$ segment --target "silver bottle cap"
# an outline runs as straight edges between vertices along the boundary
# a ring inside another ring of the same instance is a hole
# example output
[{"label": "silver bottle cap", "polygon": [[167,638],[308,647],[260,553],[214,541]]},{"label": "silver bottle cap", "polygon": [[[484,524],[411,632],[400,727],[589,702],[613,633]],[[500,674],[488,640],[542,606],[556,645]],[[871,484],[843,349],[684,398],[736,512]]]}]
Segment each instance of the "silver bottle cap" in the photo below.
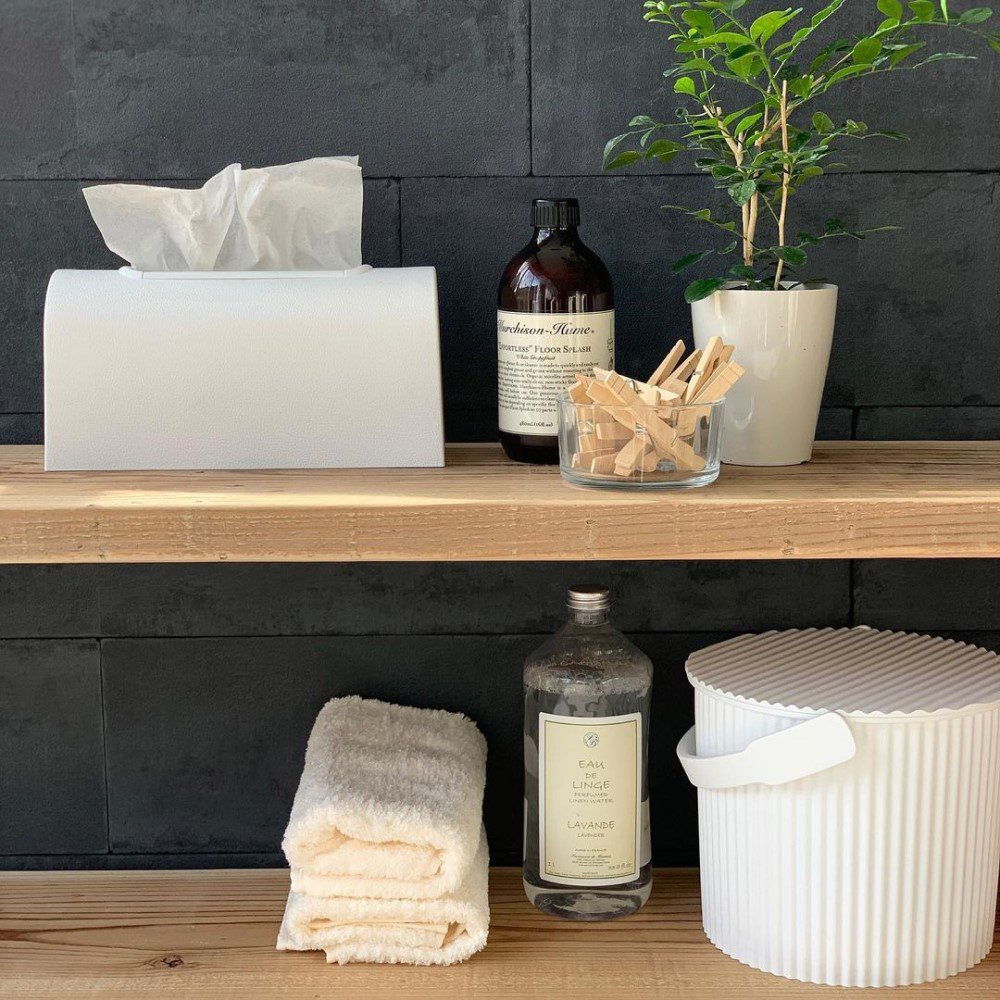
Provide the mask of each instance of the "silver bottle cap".
[{"label": "silver bottle cap", "polygon": [[608,588],[589,585],[579,585],[569,588],[567,603],[571,610],[588,612],[607,611],[610,607],[610,592]]}]

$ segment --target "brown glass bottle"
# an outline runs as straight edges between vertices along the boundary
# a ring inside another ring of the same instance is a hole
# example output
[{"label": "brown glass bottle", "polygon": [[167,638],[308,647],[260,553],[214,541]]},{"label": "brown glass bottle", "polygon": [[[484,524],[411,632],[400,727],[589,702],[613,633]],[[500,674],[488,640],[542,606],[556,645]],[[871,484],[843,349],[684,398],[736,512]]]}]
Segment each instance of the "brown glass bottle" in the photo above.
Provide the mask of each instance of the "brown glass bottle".
[{"label": "brown glass bottle", "polygon": [[573,380],[574,372],[589,372],[593,367],[612,368],[614,361],[614,333],[613,290],[609,273],[600,258],[581,241],[577,229],[580,217],[577,199],[536,199],[532,205],[533,239],[508,263],[500,282],[498,300],[499,439],[507,455],[516,461],[555,465],[558,461],[556,399]]}]

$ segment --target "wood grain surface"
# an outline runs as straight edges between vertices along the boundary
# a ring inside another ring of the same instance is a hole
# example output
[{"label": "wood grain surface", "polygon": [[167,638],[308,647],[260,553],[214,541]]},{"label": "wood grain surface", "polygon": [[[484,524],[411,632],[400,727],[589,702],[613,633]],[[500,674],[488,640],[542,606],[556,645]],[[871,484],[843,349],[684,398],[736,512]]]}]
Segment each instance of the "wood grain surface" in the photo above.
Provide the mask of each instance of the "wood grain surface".
[{"label": "wood grain surface", "polygon": [[[287,873],[283,870],[17,873],[0,874],[0,995],[4,998],[116,998],[137,997],[255,1000],[262,998],[469,998],[496,997],[577,1000],[600,998],[704,1000],[766,1000],[778,997],[859,997],[858,990],[809,986],[754,971],[717,951],[705,938],[700,921],[697,872],[689,869],[657,870],[651,903],[631,918],[600,924],[572,923],[543,915],[524,900],[519,869],[493,869],[491,883],[492,924],[487,949],[460,966],[445,968],[353,965],[328,967],[321,953],[278,953],[273,946],[287,890]],[[1000,952],[996,948],[987,961],[959,976],[896,993],[960,1000],[1000,997]]]},{"label": "wood grain surface", "polygon": [[705,559],[909,557],[994,557],[1000,555],[1000,442],[818,443],[813,462],[792,468],[758,469],[724,466],[720,480],[707,488],[661,492],[586,489],[565,484],[553,468],[518,465],[507,461],[495,445],[450,446],[445,469],[223,472],[43,473],[41,448],[31,446],[0,447],[0,563],[418,560]]}]

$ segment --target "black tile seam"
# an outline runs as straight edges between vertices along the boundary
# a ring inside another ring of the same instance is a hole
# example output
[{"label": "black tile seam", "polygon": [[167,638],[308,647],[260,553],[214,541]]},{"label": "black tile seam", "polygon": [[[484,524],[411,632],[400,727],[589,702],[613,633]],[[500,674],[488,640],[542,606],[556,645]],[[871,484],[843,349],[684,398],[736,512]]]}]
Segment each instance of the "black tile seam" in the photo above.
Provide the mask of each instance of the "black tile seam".
[{"label": "black tile seam", "polygon": [[396,183],[397,203],[397,260],[398,266],[402,267],[404,254],[403,233],[403,215],[402,192],[402,183]]},{"label": "black tile seam", "polygon": [[199,856],[212,856],[283,857],[279,851],[257,851],[239,850],[221,851],[217,850],[199,851],[186,849],[177,851],[134,851],[122,852],[110,850],[106,851],[82,853],[78,852],[62,854],[40,853],[36,852],[16,853],[6,852],[0,853],[0,859],[28,858],[41,860],[48,859],[54,860],[116,858],[172,857],[180,855]]},{"label": "black tile seam", "polygon": [[533,119],[533,77],[534,73],[533,58],[533,21],[532,17],[534,0],[528,0],[527,7],[527,26],[526,65],[527,93],[527,133],[529,158],[528,167],[528,177],[534,177]]},{"label": "black tile seam", "polygon": [[[824,404],[821,409],[825,411],[851,410],[855,421],[862,410],[924,409],[931,410],[968,409],[984,410],[1000,409],[1000,403],[924,403],[916,402],[914,403],[869,403],[852,405],[843,403]],[[44,410],[8,410],[0,409],[0,416],[44,416]],[[400,205],[399,237],[401,254],[402,252],[402,205]],[[471,412],[479,412],[479,410],[457,408],[456,412],[464,413]],[[469,443],[463,441],[447,441],[446,444],[458,444]],[[856,433],[856,423],[852,423],[852,434]]]},{"label": "black tile seam", "polygon": [[[708,177],[702,171],[693,170],[668,173],[620,174],[599,173],[587,174],[428,174],[406,175],[397,174],[367,175],[363,179],[371,181],[456,180],[591,180],[623,181],[631,179],[663,179],[679,177]],[[204,181],[204,174],[185,176],[159,176],[146,174],[141,176],[119,177],[50,177],[0,176],[0,183],[187,183]],[[976,168],[968,167],[940,168],[869,169],[847,170],[829,173],[829,177],[849,176],[910,175],[974,175],[1000,176],[1000,165],[993,167]]]},{"label": "black tile seam", "polygon": [[80,158],[81,139],[80,132],[79,99],[77,45],[78,35],[77,31],[76,0],[70,0],[69,8],[71,28],[71,43],[70,47],[71,65],[71,73],[73,84],[72,104],[73,108],[73,125],[74,143],[73,156],[78,169],[81,165]]},{"label": "black tile seam", "polygon": [[[0,634],[0,642],[34,642],[92,640],[102,643],[109,641],[172,641],[294,639],[399,639],[440,638],[444,639],[501,638],[536,638],[541,641],[551,636],[552,632],[527,631],[523,632],[504,631],[486,632],[396,632],[378,631],[353,633],[347,632],[201,633],[187,634],[82,634],[46,635]],[[682,630],[639,630],[628,628],[620,629],[625,635],[642,637],[657,636],[708,635],[730,632],[744,632],[767,631],[766,625],[758,629],[742,627],[726,627],[722,624],[711,628],[690,628]],[[963,631],[1000,632],[1000,628],[963,629]],[[553,632],[561,622],[554,621]]]},{"label": "black tile seam", "polygon": [[[101,734],[102,752],[102,771],[104,780],[105,816],[105,834],[108,853],[112,848],[110,829],[110,819],[111,815],[110,802],[110,783],[108,769],[108,731],[104,682],[103,646],[100,639],[97,638],[99,678],[99,688],[101,704],[101,718],[102,730]],[[98,608],[100,590],[98,587]]]}]

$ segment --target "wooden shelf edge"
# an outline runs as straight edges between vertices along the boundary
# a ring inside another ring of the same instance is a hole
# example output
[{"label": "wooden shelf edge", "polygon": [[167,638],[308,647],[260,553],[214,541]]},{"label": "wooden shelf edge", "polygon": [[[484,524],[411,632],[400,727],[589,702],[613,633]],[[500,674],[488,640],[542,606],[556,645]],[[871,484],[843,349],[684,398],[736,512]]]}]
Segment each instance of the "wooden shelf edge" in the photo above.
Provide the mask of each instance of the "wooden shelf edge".
[{"label": "wooden shelf edge", "polygon": [[138,473],[44,473],[39,447],[0,446],[0,563],[379,561],[472,561],[916,558],[988,558],[1000,556],[1000,442],[839,442],[818,444],[813,463],[786,469],[725,468],[719,481],[708,488],[684,491],[623,491],[585,489],[564,484],[554,469],[514,465],[504,459],[496,446],[452,445],[445,469]]},{"label": "wooden shelf edge", "polygon": [[[584,925],[543,915],[525,901],[518,868],[491,870],[491,933],[486,950],[458,967],[436,968],[393,966],[327,966],[319,953],[278,953],[273,946],[288,887],[286,870],[63,872],[0,873],[0,996],[52,1000],[84,996],[113,1000],[143,996],[230,1000],[381,997],[458,998],[473,1000],[501,995],[566,1000],[595,996],[636,1000],[770,1000],[775,997],[857,997],[857,990],[807,985],[757,972],[722,954],[707,941],[701,927],[697,871],[690,869],[660,869],[655,873],[653,897],[639,913],[617,922]],[[958,977],[906,989],[908,994],[967,1000],[995,1000],[1000,993],[1000,949],[996,948],[984,962]]]}]

